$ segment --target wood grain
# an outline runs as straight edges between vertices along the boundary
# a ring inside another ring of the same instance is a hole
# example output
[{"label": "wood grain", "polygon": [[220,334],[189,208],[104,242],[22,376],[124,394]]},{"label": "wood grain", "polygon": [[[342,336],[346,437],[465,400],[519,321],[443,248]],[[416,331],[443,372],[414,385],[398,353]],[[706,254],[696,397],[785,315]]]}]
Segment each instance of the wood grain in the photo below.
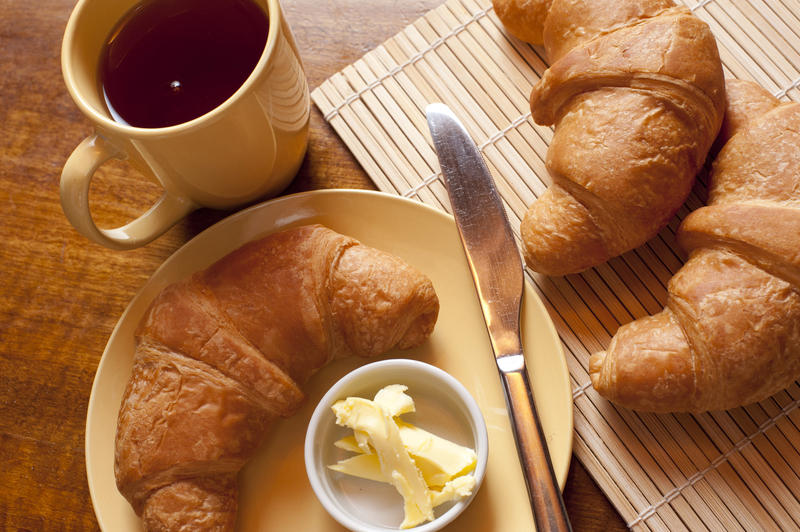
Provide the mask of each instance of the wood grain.
[{"label": "wood grain", "polygon": [[[97,530],[86,479],[84,457],[85,416],[95,369],[114,325],[132,297],[164,259],[193,236],[230,213],[207,210],[195,212],[149,246],[128,252],[109,251],[80,237],[62,215],[58,191],[60,171],[71,150],[92,130],[64,89],[59,62],[62,33],[75,2],[68,0],[0,1],[0,242],[0,288],[0,525],[1,530]],[[438,0],[285,0],[282,4],[295,34],[312,88],[439,4]],[[344,145],[314,107],[308,156],[288,192],[327,188],[375,188]],[[117,224],[137,216],[160,194],[156,186],[140,179],[121,162],[104,167],[91,186],[90,202],[100,225]],[[623,530],[625,525],[581,465],[574,460],[564,495],[575,530]]]}]

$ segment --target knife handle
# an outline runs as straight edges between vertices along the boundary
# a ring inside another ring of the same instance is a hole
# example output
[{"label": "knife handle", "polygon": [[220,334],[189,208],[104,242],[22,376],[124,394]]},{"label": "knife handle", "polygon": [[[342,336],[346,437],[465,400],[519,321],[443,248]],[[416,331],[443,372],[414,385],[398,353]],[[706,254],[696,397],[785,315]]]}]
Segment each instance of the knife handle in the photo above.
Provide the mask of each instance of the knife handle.
[{"label": "knife handle", "polygon": [[500,371],[508,402],[511,422],[532,507],[537,532],[559,531],[563,532],[572,530],[560,490],[556,480],[547,446],[533,399],[532,392],[524,364],[524,358],[520,355],[509,355],[522,361],[521,366],[512,370],[504,370],[501,366]]}]

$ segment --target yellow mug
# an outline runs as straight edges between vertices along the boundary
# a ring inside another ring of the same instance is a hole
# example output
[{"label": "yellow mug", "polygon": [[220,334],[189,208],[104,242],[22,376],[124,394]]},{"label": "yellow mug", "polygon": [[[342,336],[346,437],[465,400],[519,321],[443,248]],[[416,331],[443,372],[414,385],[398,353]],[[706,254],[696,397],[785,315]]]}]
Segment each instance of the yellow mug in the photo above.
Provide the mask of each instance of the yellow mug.
[{"label": "yellow mug", "polygon": [[[75,103],[94,126],[94,133],[81,142],[65,162],[60,181],[61,204],[66,217],[80,233],[92,240],[113,249],[130,249],[146,244],[162,234],[191,211],[200,207],[228,209],[280,193],[297,173],[307,149],[310,102],[308,87],[298,50],[277,0],[256,0],[268,14],[269,26],[265,49],[252,73],[231,97],[212,111],[182,124],[159,128],[139,128],[115,122],[106,108],[98,79],[101,53],[110,31],[139,0],[79,0],[68,22],[62,44],[62,71],[67,88]],[[163,188],[163,194],[149,210],[122,227],[106,229],[97,227],[89,210],[89,187],[94,171],[111,158],[125,159],[147,178],[155,179]]]}]

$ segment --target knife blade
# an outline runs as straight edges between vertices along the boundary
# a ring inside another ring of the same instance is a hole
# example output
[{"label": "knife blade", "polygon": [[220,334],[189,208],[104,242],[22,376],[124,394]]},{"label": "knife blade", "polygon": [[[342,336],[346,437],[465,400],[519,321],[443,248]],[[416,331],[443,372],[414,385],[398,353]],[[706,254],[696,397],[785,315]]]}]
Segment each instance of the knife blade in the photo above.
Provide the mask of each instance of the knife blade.
[{"label": "knife blade", "polygon": [[440,103],[432,103],[426,107],[426,116],[460,236],[481,305],[497,367],[502,381],[513,432],[537,531],[570,531],[571,527],[555,476],[546,442],[536,409],[525,363],[520,334],[520,314],[524,281],[521,257],[493,179],[479,150],[463,125],[448,107]]}]

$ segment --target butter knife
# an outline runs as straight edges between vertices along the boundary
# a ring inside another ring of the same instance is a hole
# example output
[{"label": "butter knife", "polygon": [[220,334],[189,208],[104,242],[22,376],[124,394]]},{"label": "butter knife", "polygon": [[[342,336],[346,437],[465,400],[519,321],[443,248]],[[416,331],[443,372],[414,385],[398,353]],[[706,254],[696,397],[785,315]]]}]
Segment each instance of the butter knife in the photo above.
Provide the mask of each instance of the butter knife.
[{"label": "butter knife", "polygon": [[520,336],[520,312],[524,281],[521,257],[493,179],[477,147],[462,124],[448,107],[438,102],[427,106],[426,115],[459,232],[480,302],[504,390],[512,427],[537,531],[570,531],[571,527],[555,476],[546,442],[535,406],[526,368]]}]

